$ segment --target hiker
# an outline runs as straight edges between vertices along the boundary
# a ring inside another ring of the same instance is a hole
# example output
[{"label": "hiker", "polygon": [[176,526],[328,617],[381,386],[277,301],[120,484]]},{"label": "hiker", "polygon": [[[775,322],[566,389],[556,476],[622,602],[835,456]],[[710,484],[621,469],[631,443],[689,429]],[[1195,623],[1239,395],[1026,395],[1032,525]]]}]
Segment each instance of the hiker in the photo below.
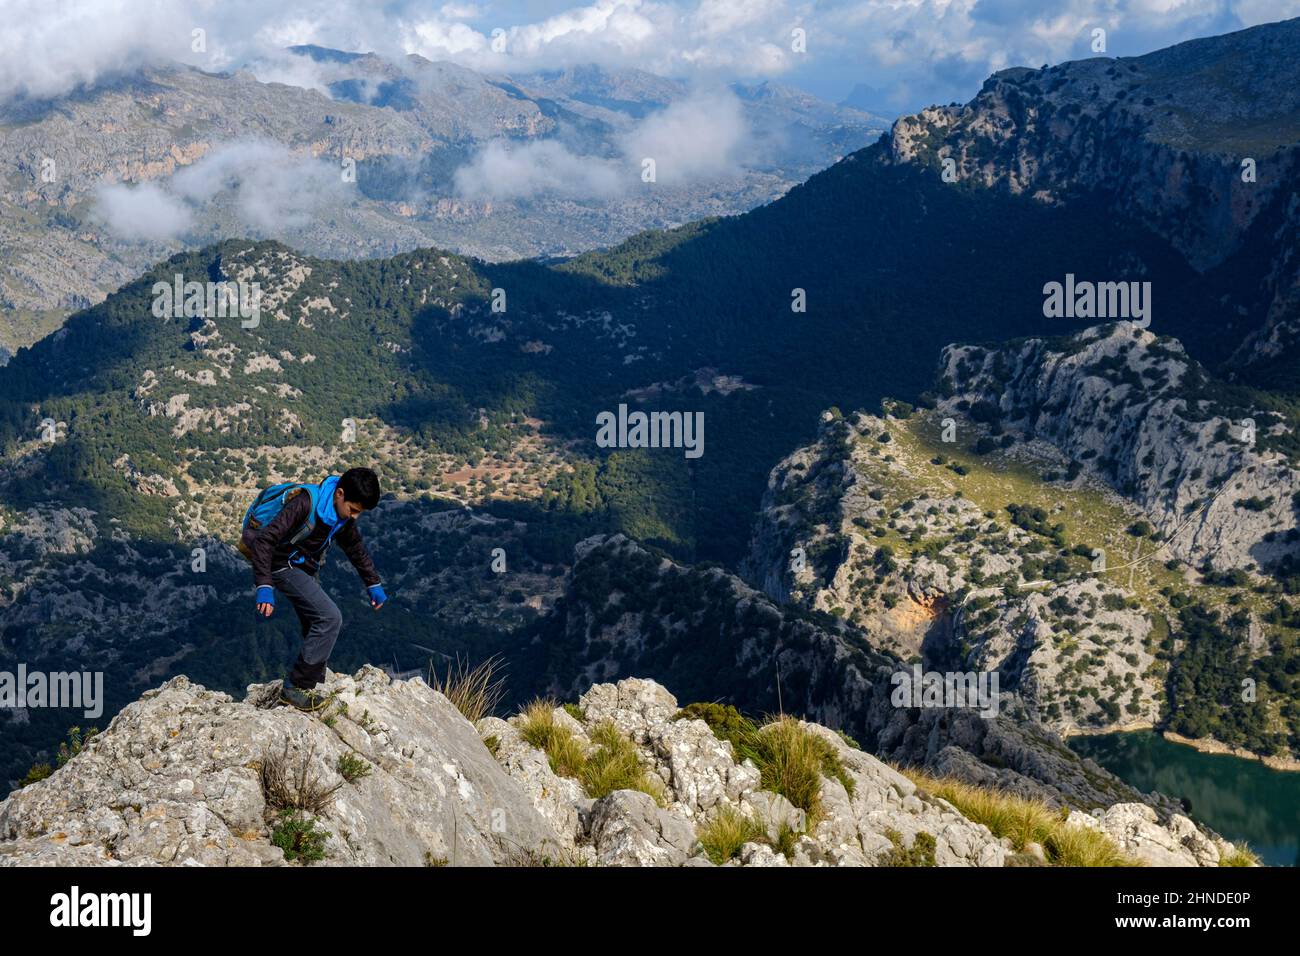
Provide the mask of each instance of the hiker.
[{"label": "hiker", "polygon": [[286,596],[299,616],[303,639],[302,648],[282,688],[280,701],[305,710],[318,710],[326,701],[312,689],[324,679],[326,665],[342,626],[342,614],[316,578],[330,544],[335,538],[365,584],[374,611],[388,600],[356,524],[356,516],[377,506],[380,496],[378,476],[369,468],[351,468],[340,476],[329,476],[318,485],[282,483],[263,490],[246,514],[239,549],[254,567],[256,612],[268,618],[274,613],[276,589]]}]

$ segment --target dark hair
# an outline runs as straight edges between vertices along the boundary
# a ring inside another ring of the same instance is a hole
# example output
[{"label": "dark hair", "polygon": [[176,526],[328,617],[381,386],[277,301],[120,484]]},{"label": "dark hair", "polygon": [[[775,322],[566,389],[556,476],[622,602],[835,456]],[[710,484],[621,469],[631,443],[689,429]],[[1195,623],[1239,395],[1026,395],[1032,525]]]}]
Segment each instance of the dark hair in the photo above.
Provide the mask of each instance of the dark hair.
[{"label": "dark hair", "polygon": [[373,470],[366,468],[352,468],[342,474],[339,485],[343,492],[345,501],[356,503],[368,510],[373,509],[378,504],[380,497],[379,479]]}]

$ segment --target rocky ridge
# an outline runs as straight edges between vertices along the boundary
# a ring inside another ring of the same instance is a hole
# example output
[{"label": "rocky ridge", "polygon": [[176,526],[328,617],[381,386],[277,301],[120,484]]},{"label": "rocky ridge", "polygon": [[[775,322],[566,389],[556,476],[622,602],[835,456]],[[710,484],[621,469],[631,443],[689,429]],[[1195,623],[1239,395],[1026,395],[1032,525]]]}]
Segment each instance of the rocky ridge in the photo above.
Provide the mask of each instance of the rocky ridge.
[{"label": "rocky ridge", "polygon": [[[1158,793],[1142,794],[1096,764],[1072,752],[1054,730],[1075,724],[1053,718],[1031,675],[1051,664],[1064,642],[1044,629],[1037,634],[1046,648],[1032,666],[1015,669],[1008,660],[996,716],[986,717],[971,709],[901,705],[893,699],[894,675],[912,669],[906,658],[885,648],[871,619],[862,624],[796,603],[779,603],[726,571],[678,565],[617,534],[583,541],[564,595],[539,643],[543,656],[527,670],[543,675],[537,690],[569,700],[591,684],[649,673],[693,699],[727,702],[750,714],[792,712],[847,733],[869,751],[891,761],[1029,797],[1056,807],[1077,809],[1132,802],[1148,804],[1166,821],[1179,805]],[[1097,683],[1113,694],[1103,668],[1068,674],[1069,683],[1087,687]],[[1090,646],[1090,653],[1105,653],[1126,668],[1121,648]],[[1099,710],[1081,710],[1081,717],[1105,720]],[[1098,630],[1097,637],[1116,645],[1115,634]],[[1051,688],[1054,700],[1067,697],[1068,688]],[[1079,693],[1080,709],[1093,698]],[[971,628],[973,646],[978,647],[977,629]]]},{"label": "rocky ridge", "polygon": [[[699,829],[721,812],[739,815],[770,831],[786,830],[785,853],[756,837],[724,862],[745,866],[882,865],[892,852],[930,848],[933,865],[999,866],[1025,859],[984,827],[822,726],[799,724],[833,750],[842,770],[821,780],[822,809],[811,826],[783,796],[761,788],[761,774],[749,759],[736,762],[729,742],[719,739],[702,719],[678,719],[678,701],[656,682],[631,679],[593,686],[579,700],[576,717],[563,707],[553,714],[586,749],[601,726],[630,742],[660,795],[625,788],[592,797],[572,778],[556,776],[543,752],[529,745],[521,732],[521,718],[480,720],[477,728],[420,679],[393,680],[369,665],[350,677],[331,673],[325,686],[332,703],[320,718],[273,706],[276,685],[251,685],[242,703],[178,677],[143,695],[53,775],[14,793],[0,805],[0,863],[7,865],[283,865],[292,858],[336,865],[711,865]],[[1180,816],[1163,825],[1149,807],[1122,805],[1069,815],[1068,825],[1103,830],[1133,858],[1153,864],[1214,865],[1230,847]],[[299,855],[305,845],[292,839],[287,820],[305,821],[317,840],[315,856]]]}]

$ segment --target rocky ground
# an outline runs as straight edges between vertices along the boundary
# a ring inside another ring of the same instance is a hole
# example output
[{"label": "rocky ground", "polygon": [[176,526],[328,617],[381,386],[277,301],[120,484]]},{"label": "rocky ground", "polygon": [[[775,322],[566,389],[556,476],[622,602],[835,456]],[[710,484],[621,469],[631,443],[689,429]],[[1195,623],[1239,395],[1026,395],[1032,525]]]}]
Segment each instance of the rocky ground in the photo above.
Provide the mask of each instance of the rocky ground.
[{"label": "rocky ground", "polygon": [[[610,742],[631,745],[646,784],[592,795],[575,777],[557,775],[546,753],[529,743],[529,717],[485,718],[473,725],[443,696],[418,679],[394,680],[369,665],[352,676],[329,674],[330,706],[315,716],[273,706],[277,685],[252,685],[241,702],[178,677],[142,696],[52,776],[15,792],[0,805],[0,865],[284,865],[290,858],[328,865],[715,865],[701,839],[719,817],[753,821],[752,836],[724,861],[734,866],[916,865],[996,866],[1040,863],[1041,846],[1022,852],[824,726],[798,722],[832,753],[839,769],[820,780],[819,809],[812,817],[763,784],[763,775],[749,758],[737,762],[733,747],[702,720],[681,717],[677,699],[655,682],[633,679],[592,686],[573,707],[556,707],[550,719],[587,755]],[[1214,865],[1230,847],[1177,814],[1162,824],[1150,806],[1121,804],[1068,813],[1067,827],[1100,830],[1132,860],[1155,865]]]}]

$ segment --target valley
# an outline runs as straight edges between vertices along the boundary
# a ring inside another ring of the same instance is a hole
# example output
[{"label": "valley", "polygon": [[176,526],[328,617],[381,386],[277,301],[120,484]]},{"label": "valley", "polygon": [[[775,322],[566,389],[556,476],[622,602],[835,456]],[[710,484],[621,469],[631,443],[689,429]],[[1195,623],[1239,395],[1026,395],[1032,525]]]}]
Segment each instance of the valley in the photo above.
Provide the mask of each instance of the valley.
[{"label": "valley", "polygon": [[[0,371],[0,664],[97,669],[106,675],[107,717],[172,677],[231,695],[278,677],[299,629],[288,612],[260,621],[250,610],[248,568],[232,547],[244,507],[259,487],[369,465],[386,493],[360,524],[393,601],[374,615],[341,556],[322,571],[348,622],[331,667],[339,675],[370,664],[401,675],[496,659],[505,678],[501,707],[519,709],[539,694],[570,705],[594,685],[658,680],[683,700],[732,705],[745,715],[799,714],[893,764],[1073,810],[1134,803],[1172,827],[1180,788],[1140,774],[1120,732],[1167,734],[1284,763],[1300,759],[1300,438],[1295,239],[1300,144],[1293,137],[1292,57],[1258,67],[1268,105],[1222,88],[1222,71],[1263,50],[1300,50],[1300,21],[1286,21],[1147,54],[998,71],[968,103],[906,114],[878,141],[877,118],[770,84],[732,89],[755,129],[804,131],[806,149],[648,200],[562,196],[493,198],[494,211],[446,206],[445,188],[495,133],[610,160],[645,117],[687,102],[690,90],[648,73],[565,71],[494,77],[417,58],[405,66],[312,46],[296,52],[327,72],[333,97],[240,74],[154,67],[82,96],[71,116],[106,130],[101,154],[83,156],[66,114],[37,107],[0,118],[0,136],[20,159],[0,177],[4,243],[80,263],[72,271],[29,256],[6,261],[9,360]],[[286,115],[277,143],[297,157],[374,159],[353,196],[280,238],[240,237],[238,197],[217,198],[190,230],[121,244],[87,224],[95,181],[173,184],[217,156],[216,133]],[[998,715],[890,704],[890,676],[911,667],[998,676]],[[0,791],[15,788],[68,737],[66,713],[20,709],[0,715]],[[154,283],[254,283],[261,291],[261,321],[154,308]],[[1136,322],[1044,307],[1049,285],[1070,276],[1144,291]],[[54,128],[76,175],[47,190],[30,181]],[[1261,154],[1257,183],[1238,179],[1242,148]]]}]

